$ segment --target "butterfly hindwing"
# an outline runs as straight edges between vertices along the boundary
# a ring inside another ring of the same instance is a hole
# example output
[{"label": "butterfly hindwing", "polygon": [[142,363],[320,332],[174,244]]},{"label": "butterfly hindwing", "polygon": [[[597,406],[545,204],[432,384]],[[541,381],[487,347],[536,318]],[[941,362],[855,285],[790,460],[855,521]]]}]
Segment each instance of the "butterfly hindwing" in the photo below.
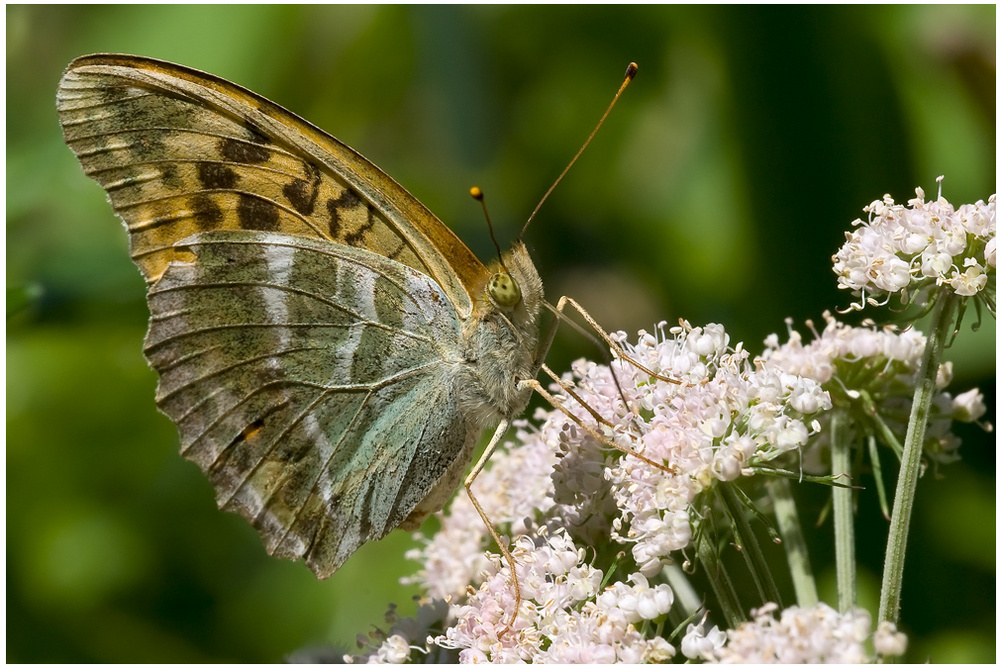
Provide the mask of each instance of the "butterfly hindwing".
[{"label": "butterfly hindwing", "polygon": [[424,275],[367,251],[274,233],[247,231],[221,231],[196,235],[180,246],[194,261],[171,264],[149,294],[151,321],[145,354],[161,376],[157,403],[179,426],[183,453],[201,467],[212,480],[220,506],[240,513],[260,531],[270,553],[289,558],[305,557],[317,574],[329,575],[364,541],[381,537],[405,519],[466,448],[467,429],[448,380],[457,366],[458,319],[444,304],[441,289]]}]

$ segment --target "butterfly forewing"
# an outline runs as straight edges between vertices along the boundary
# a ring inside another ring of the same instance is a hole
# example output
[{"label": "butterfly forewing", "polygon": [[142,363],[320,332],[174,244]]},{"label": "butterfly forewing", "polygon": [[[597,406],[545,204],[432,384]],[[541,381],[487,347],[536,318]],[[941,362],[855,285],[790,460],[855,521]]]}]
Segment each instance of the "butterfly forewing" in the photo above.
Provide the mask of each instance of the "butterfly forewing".
[{"label": "butterfly forewing", "polygon": [[462,318],[472,310],[470,295],[486,280],[485,268],[454,234],[398,184],[350,148],[281,107],[245,89],[208,74],[164,62],[129,56],[99,55],[76,59],[64,76],[56,99],[65,138],[80,160],[86,172],[106,189],[115,210],[129,226],[132,256],[149,283],[156,282],[172,260],[189,260],[174,243],[199,231],[234,229],[284,232],[364,248],[421,271],[437,281]]}]

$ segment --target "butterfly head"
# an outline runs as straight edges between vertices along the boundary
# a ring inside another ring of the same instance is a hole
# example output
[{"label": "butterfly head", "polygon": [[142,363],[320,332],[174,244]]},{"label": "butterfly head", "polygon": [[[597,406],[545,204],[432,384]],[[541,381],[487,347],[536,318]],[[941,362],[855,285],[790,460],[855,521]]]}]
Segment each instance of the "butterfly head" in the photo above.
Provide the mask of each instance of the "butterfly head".
[{"label": "butterfly head", "polygon": [[540,312],[544,305],[542,282],[523,243],[517,241],[499,260],[491,264],[478,292],[473,316],[465,325],[463,335],[467,345],[466,358],[472,362],[466,367],[467,376],[464,400],[466,413],[473,423],[483,425],[494,424],[501,419],[509,419],[521,413],[531,396],[530,388],[521,389],[515,381],[532,378],[537,374]]},{"label": "butterfly head", "polygon": [[487,285],[487,292],[492,300],[499,306],[507,308],[513,308],[521,301],[522,297],[521,291],[519,285],[506,270],[502,269],[492,274]]},{"label": "butterfly head", "polygon": [[534,320],[544,298],[541,280],[524,244],[518,240],[509,251],[503,254],[502,261],[493,264],[490,268],[490,276],[484,290],[485,301],[490,306],[509,313],[519,313],[529,320]]}]

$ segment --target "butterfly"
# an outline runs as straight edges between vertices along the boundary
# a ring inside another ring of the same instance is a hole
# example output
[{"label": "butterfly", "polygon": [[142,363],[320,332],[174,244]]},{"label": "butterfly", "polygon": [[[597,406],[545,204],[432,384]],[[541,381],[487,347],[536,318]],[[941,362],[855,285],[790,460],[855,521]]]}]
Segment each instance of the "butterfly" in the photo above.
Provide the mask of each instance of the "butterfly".
[{"label": "butterfly", "polygon": [[258,530],[270,555],[304,560],[319,578],[329,577],[365,542],[383,537],[394,528],[414,529],[429,515],[440,510],[459,483],[483,429],[499,422],[501,430],[524,409],[532,390],[517,381],[534,378],[540,366],[539,322],[543,299],[542,281],[521,241],[487,267],[441,221],[383,171],[348,146],[275,103],[224,79],[179,65],[137,56],[98,54],[74,59],[59,82],[57,108],[65,139],[88,175],[100,184],[128,231],[131,257],[146,280],[150,319],[143,352],[159,378],[155,402],[178,427],[182,456],[195,462],[212,482],[219,508],[239,513]]}]

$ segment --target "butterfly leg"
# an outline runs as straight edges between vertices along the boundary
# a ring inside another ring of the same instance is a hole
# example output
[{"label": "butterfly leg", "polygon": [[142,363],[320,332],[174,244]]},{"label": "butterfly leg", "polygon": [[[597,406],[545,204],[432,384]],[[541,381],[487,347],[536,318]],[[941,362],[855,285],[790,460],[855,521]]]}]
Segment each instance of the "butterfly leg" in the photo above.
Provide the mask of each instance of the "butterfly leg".
[{"label": "butterfly leg", "polygon": [[[555,307],[545,301],[545,306],[555,315],[555,319],[546,339],[544,346],[540,348],[543,352],[536,362],[536,374],[541,369],[544,356],[552,342],[556,330],[560,321],[564,321],[575,329],[579,333],[589,339],[601,350],[604,361],[608,365],[619,394],[626,408],[634,413],[635,409],[630,407],[623,391],[616,372],[611,364],[612,358],[610,353],[614,353],[618,358],[630,363],[637,368],[656,378],[677,384],[683,384],[678,381],[655,373],[627,354],[603,329],[596,321],[579,303],[567,296],[562,296]],[[595,336],[564,314],[566,304],[572,305],[600,337]],[[590,413],[595,414],[585,402],[580,402]],[[608,351],[601,347],[601,339],[608,345]]]},{"label": "butterfly leg", "polygon": [[[597,441],[626,455],[634,457],[655,468],[675,474],[675,469],[667,465],[651,460],[640,453],[604,435],[585,423],[577,416],[564,406],[562,401],[547,391],[538,381],[534,380],[520,381],[519,386],[530,387],[551,405],[562,412]],[[604,425],[609,431],[613,429],[613,425],[602,417],[580,397],[575,392],[571,386],[556,375],[553,371],[543,364],[541,369],[559,385],[561,389],[577,400],[579,404],[592,415],[598,423]]]},{"label": "butterfly leg", "polygon": [[561,314],[567,304],[574,308],[609,347],[616,356],[639,369],[651,377],[671,383],[681,385],[685,383],[675,379],[658,374],[647,368],[629,355],[611,338],[588,312],[577,302],[568,296],[561,296],[555,308]]},{"label": "butterfly leg", "polygon": [[[652,377],[678,384],[684,384],[679,381],[664,377],[648,369],[626,353],[581,305],[570,297],[562,296],[555,307],[546,302],[546,306],[556,315],[556,319],[544,341],[543,350],[547,350],[552,341],[559,321],[563,320],[596,342],[597,340],[573,321],[567,318],[563,312],[568,303],[578,312],[618,358],[627,361]],[[528,380],[519,382],[519,387],[530,387],[544,398],[548,403],[562,412],[598,441],[627,455],[632,456],[656,468],[673,473],[672,467],[651,460],[632,449],[615,441],[582,422],[578,417],[565,408],[561,401],[552,395],[536,380]],[[614,429],[613,425],[601,416],[574,391],[573,387],[558,376],[546,365],[539,361],[538,369],[545,372],[564,392],[573,398],[608,432]],[[625,397],[613,368],[610,369],[624,404],[628,408],[628,402]]]},{"label": "butterfly leg", "polygon": [[515,598],[515,602],[511,618],[498,633],[498,638],[510,631],[516,621],[522,600],[514,559],[510,551],[506,546],[498,532],[476,498],[471,488],[472,483],[482,470],[510,426],[509,420],[503,419],[497,427],[489,443],[481,456],[466,479],[464,485],[469,498],[510,567],[511,577]]}]

